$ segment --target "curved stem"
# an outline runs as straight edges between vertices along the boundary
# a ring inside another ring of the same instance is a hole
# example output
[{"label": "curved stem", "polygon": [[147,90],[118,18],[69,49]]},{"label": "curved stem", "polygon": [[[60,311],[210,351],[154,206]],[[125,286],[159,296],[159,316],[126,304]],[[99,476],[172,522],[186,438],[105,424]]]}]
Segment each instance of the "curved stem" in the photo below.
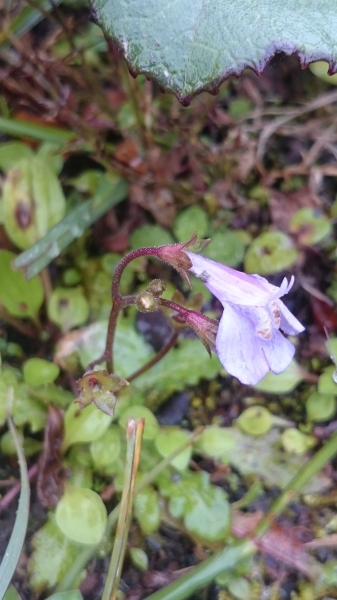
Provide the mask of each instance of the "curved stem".
[{"label": "curved stem", "polygon": [[169,340],[154,357],[148,361],[140,368],[133,373],[126,379],[130,382],[142,375],[145,372],[160,361],[169,351],[175,344],[179,336],[179,332],[174,332]]}]

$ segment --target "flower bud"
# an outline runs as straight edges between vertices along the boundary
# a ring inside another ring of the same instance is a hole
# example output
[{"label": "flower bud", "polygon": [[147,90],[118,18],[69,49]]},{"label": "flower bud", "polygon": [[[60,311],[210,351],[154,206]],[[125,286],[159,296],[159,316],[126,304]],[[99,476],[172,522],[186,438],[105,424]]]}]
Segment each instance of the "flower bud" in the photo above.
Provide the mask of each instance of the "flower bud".
[{"label": "flower bud", "polygon": [[151,312],[156,310],[158,307],[158,299],[154,295],[149,292],[145,290],[138,295],[136,305],[139,311],[147,313],[147,312]]},{"label": "flower bud", "polygon": [[159,279],[154,279],[148,286],[146,291],[153,295],[155,298],[159,298],[166,289],[166,283],[163,281]]},{"label": "flower bud", "polygon": [[183,309],[177,317],[171,317],[175,320],[176,318],[179,324],[182,317],[188,325],[193,329],[205,347],[211,357],[211,351],[215,349],[215,344],[219,323],[215,320],[205,316],[198,311]]}]

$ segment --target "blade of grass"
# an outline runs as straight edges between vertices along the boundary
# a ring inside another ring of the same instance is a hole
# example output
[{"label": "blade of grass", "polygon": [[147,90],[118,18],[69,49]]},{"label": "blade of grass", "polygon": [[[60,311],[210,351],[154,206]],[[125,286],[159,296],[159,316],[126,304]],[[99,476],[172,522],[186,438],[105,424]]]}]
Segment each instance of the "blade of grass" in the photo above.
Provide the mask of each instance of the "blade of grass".
[{"label": "blade of grass", "polygon": [[[64,591],[71,588],[86,565],[90,560],[100,549],[100,544],[98,545],[84,548],[73,563],[71,567],[59,584],[56,589],[56,591]],[[194,432],[189,439],[152,469],[148,474],[143,477],[141,482],[136,487],[135,494],[141,491],[153,482],[160,473],[170,464],[173,459],[181,453],[184,449],[190,445],[197,439],[204,429],[203,427]],[[110,536],[111,532],[117,521],[120,513],[121,503],[119,503],[108,516],[108,521],[105,536],[105,540]]]},{"label": "blade of grass", "polygon": [[[199,591],[201,587],[211,583],[218,574],[231,570],[241,558],[254,554],[258,549],[258,541],[246,540],[237,540],[204,561],[177,580],[146,598],[146,600],[184,600],[192,595],[194,591]],[[282,493],[256,527],[254,533],[255,539],[262,536],[267,531],[274,520],[294,498],[297,494],[309,481],[330,460],[337,454],[337,434],[326,443],[291,480]]]},{"label": "blade of grass", "polygon": [[85,202],[75,209],[60,222],[49,231],[45,237],[30,248],[16,257],[12,264],[13,268],[24,272],[26,278],[30,279],[38,274],[76,238],[83,234],[86,229],[112,207],[117,204],[126,197],[128,187],[126,182],[122,180],[116,184],[113,192],[109,189],[108,194],[97,195],[92,199]]},{"label": "blade of grass", "polygon": [[110,563],[103,594],[102,600],[116,600],[121,575],[132,515],[132,510],[135,487],[135,481],[139,462],[142,437],[145,423],[145,419],[140,419],[137,423],[134,418],[129,418],[126,427],[127,445],[127,451],[125,471],[125,477],[115,539]]},{"label": "blade of grass", "polygon": [[0,117],[0,132],[14,136],[31,138],[46,142],[57,144],[65,144],[76,139],[76,134],[60,128],[30,122],[25,120]]},{"label": "blade of grass", "polygon": [[[43,12],[54,10],[54,7],[60,4],[63,0],[35,0],[35,6],[27,6],[23,8],[17,16],[13,18],[8,28],[11,33],[18,37],[23,35],[35,26],[38,22],[44,18]],[[6,29],[0,32],[0,50],[2,50],[9,45],[6,34]]]},{"label": "blade of grass", "polygon": [[[17,433],[10,415],[7,420],[9,429],[12,435],[19,461],[21,481],[21,490],[16,518],[12,533],[2,561],[0,567],[0,600],[3,598],[12,578],[18,563],[24,542],[27,528],[29,511],[30,492],[27,467],[23,449],[20,438]],[[13,389],[10,389],[11,396],[13,396]]]}]

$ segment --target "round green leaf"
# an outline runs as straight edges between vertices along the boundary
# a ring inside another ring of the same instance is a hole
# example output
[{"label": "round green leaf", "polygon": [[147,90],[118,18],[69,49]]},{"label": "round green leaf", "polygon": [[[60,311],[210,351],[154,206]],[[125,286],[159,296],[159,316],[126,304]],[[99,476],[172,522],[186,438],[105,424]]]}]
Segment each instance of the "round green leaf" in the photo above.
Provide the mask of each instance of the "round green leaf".
[{"label": "round green leaf", "polygon": [[243,432],[251,435],[256,436],[263,435],[267,433],[271,427],[273,423],[273,418],[271,414],[265,407],[261,406],[253,406],[243,411],[243,412],[236,421],[236,423]]},{"label": "round green leaf", "polygon": [[320,394],[319,392],[315,392],[310,395],[306,402],[306,406],[307,418],[310,421],[325,421],[333,417],[335,413],[336,407],[336,401],[334,395],[324,394]]},{"label": "round green leaf", "polygon": [[179,213],[175,220],[173,227],[173,231],[176,238],[181,242],[187,242],[196,231],[198,235],[198,238],[202,238],[206,237],[209,227],[209,221],[207,212],[195,204],[194,206],[189,207]]},{"label": "round green leaf", "polygon": [[307,0],[282,0],[258,0],[251,2],[220,0],[216,2],[207,1],[185,0],[171,4],[162,4],[159,11],[157,0],[138,0],[136,11],[134,0],[128,0],[121,3],[117,0],[92,0],[94,18],[103,29],[107,37],[111,37],[121,50],[132,72],[145,74],[153,78],[162,88],[175,94],[187,104],[193,95],[203,90],[216,92],[221,81],[232,74],[239,75],[247,66],[261,73],[266,64],[276,52],[297,53],[303,66],[314,60],[328,60],[332,69],[336,69],[337,52],[334,41],[337,28],[337,16],[334,0],[320,0],[319,4],[308,4]]},{"label": "round green leaf", "polygon": [[202,433],[193,445],[195,450],[201,454],[205,454],[213,458],[218,458],[224,455],[235,447],[236,440],[231,431],[227,428],[223,428],[215,426],[209,426],[204,429]]},{"label": "round green leaf", "polygon": [[312,448],[316,443],[316,439],[312,436],[307,435],[303,433],[297,429],[293,428],[289,428],[284,431],[281,436],[284,449],[288,452],[298,454],[302,454]]},{"label": "round green leaf", "polygon": [[40,279],[36,277],[27,282],[21,272],[12,270],[11,263],[16,255],[6,250],[0,250],[0,271],[1,275],[0,296],[0,301],[10,314],[17,317],[25,317],[36,318],[43,301],[44,296],[43,287]]},{"label": "round green leaf", "polygon": [[308,208],[303,208],[297,211],[292,218],[289,225],[289,232],[296,235],[298,243],[305,245],[312,245],[320,242],[332,233],[332,224],[329,218],[322,212],[312,208],[306,207]]},{"label": "round green leaf", "polygon": [[285,371],[277,375],[269,371],[267,374],[254,388],[267,393],[282,394],[291,392],[303,379],[304,373],[303,371],[294,359],[292,361]]},{"label": "round green leaf", "polygon": [[[189,434],[183,430],[173,427],[167,427],[161,429],[155,440],[155,445],[160,455],[165,458],[176,450],[188,440]],[[178,470],[182,471],[186,469],[190,460],[192,451],[191,446],[188,446],[177,456],[171,461],[171,465]]]},{"label": "round green leaf", "polygon": [[111,422],[111,417],[101,411],[94,405],[90,405],[80,411],[77,403],[72,403],[66,411],[64,425],[65,429],[64,433],[63,450],[67,449],[71,445],[78,443],[85,443],[94,441],[102,435],[107,429]]},{"label": "round green leaf", "polygon": [[128,419],[132,417],[136,419],[145,418],[145,424],[143,436],[145,440],[146,439],[151,440],[155,438],[159,430],[159,425],[157,420],[155,416],[147,407],[139,405],[132,405],[127,408],[121,415],[119,419],[119,424],[124,430]]},{"label": "round green leaf", "polygon": [[173,239],[169,232],[160,226],[158,225],[145,225],[134,230],[132,234],[130,239],[131,245],[131,249],[135,249],[148,246],[158,246],[175,243]]},{"label": "round green leaf", "polygon": [[26,144],[19,142],[12,141],[0,144],[0,169],[5,172],[9,171],[13,167],[19,162],[23,159],[33,156],[33,152],[31,148]]},{"label": "round green leaf", "polygon": [[27,384],[34,387],[50,383],[53,383],[58,376],[60,371],[59,366],[52,362],[39,358],[32,358],[24,362],[23,368],[23,372],[24,378]]},{"label": "round green leaf", "polygon": [[89,304],[83,293],[83,291],[80,287],[76,288],[64,288],[58,287],[52,293],[48,305],[48,312],[49,318],[61,328],[64,333],[75,327],[83,324],[87,321],[89,314]]},{"label": "round green leaf", "polygon": [[264,275],[272,274],[283,270],[293,265],[297,261],[298,253],[290,237],[281,232],[276,231],[266,232],[258,236],[251,244],[247,250],[244,263],[246,273],[256,273]]},{"label": "round green leaf", "polygon": [[117,460],[119,458],[121,449],[121,429],[117,426],[112,426],[98,439],[92,442],[90,446],[90,451],[96,468],[98,469]]},{"label": "round green leaf", "polygon": [[319,376],[318,385],[318,392],[321,394],[327,394],[335,396],[337,395],[337,375],[335,366],[331,366],[326,368],[324,372]]},{"label": "round green leaf", "polygon": [[57,506],[55,515],[57,524],[65,536],[77,542],[84,544],[96,544],[101,540],[105,530],[107,522],[107,514],[105,506],[99,495],[93,491],[85,488],[77,488],[67,483],[64,494]]},{"label": "round green leaf", "polygon": [[231,267],[237,267],[243,260],[245,252],[245,245],[242,240],[241,237],[234,232],[230,231],[226,231],[222,232],[218,231],[212,234],[210,243],[205,248],[204,253],[208,258],[227,265]]},{"label": "round green leaf", "polygon": [[136,495],[134,502],[134,514],[144,534],[149,535],[157,531],[160,524],[161,512],[158,494],[152,487],[147,487]]},{"label": "round green leaf", "polygon": [[41,157],[33,156],[20,160],[8,173],[3,188],[4,224],[9,237],[20,249],[26,249],[44,237],[50,229],[60,221],[65,216],[65,198],[58,179],[46,160]]}]

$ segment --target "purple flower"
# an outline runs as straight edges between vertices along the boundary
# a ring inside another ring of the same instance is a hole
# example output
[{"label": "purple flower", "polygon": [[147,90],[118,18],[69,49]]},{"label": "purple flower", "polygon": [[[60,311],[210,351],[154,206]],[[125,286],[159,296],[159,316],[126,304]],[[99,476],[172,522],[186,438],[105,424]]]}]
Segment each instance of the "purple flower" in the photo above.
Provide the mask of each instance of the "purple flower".
[{"label": "purple flower", "polygon": [[287,334],[296,335],[305,329],[279,298],[288,293],[294,282],[293,276],[289,284],[285,277],[279,287],[272,285],[265,279],[257,275],[249,275],[190,252],[186,252],[192,263],[191,272],[203,281],[212,294],[217,297],[224,307],[224,311],[220,321],[216,338],[216,351],[221,362],[227,372],[236,377],[244,384],[256,385],[270,370],[277,374],[285,370],[292,360],[295,350],[293,344],[281,334],[280,329]]}]

